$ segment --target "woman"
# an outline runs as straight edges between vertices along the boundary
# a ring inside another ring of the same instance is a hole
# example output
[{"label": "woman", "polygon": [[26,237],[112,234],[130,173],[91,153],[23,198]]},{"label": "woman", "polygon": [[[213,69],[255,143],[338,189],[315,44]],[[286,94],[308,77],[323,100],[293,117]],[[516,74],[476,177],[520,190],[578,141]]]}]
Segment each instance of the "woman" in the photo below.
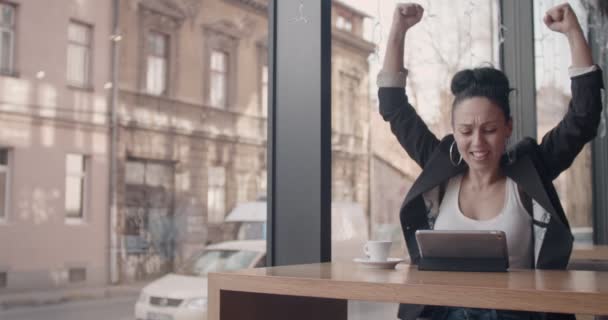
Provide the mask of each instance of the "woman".
[{"label": "woman", "polygon": [[[460,71],[453,78],[451,88],[454,98],[452,113],[453,133],[439,140],[431,132],[409,103],[404,90],[407,71],[403,66],[403,49],[405,35],[409,29],[422,19],[423,8],[416,4],[398,4],[395,10],[382,71],[378,75],[380,112],[405,150],[423,169],[404,200],[400,213],[401,224],[412,263],[417,263],[419,255],[415,234],[418,229],[457,229],[502,230],[506,233],[511,268],[566,269],[571,252],[573,240],[569,225],[552,182],[561,172],[568,168],[586,143],[595,137],[601,114],[601,90],[603,83],[600,69],[593,64],[590,51],[575,14],[567,3],[548,10],[544,20],[547,27],[566,36],[570,47],[572,62],[570,69],[572,84],[572,98],[567,113],[559,124],[544,136],[540,144],[530,138],[525,138],[506,152],[507,142],[512,132],[512,121],[508,98],[510,91],[508,79],[501,71],[491,68],[479,68]],[[573,319],[574,315],[554,314],[540,314],[477,309],[436,307],[432,308],[414,305],[400,305],[399,317],[403,319],[430,316],[436,320],[477,318],[484,319],[521,319],[544,316],[550,319]]]}]

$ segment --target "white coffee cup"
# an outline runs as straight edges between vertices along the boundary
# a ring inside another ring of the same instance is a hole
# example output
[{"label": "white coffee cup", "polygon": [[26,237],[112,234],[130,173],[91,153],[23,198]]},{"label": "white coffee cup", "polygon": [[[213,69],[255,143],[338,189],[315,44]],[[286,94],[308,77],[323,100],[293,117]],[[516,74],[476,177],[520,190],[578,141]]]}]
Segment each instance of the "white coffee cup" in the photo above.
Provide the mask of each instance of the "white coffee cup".
[{"label": "white coffee cup", "polygon": [[382,262],[387,261],[389,253],[390,248],[392,243],[391,241],[378,241],[370,240],[365,244],[364,249],[365,254],[369,261],[376,262]]}]

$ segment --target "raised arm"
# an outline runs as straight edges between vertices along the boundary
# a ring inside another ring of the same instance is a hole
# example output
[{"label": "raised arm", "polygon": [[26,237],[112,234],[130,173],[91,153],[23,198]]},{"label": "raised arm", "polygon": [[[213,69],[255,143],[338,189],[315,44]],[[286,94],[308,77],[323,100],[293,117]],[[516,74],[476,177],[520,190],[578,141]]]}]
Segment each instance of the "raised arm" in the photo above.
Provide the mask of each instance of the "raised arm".
[{"label": "raised arm", "polygon": [[405,93],[405,84],[407,72],[403,65],[404,49],[404,42],[407,31],[421,20],[423,13],[423,8],[417,4],[405,3],[396,5],[382,68],[378,76],[380,112],[385,121],[389,121],[392,131],[400,143],[414,161],[415,160],[422,168],[439,142],[439,141],[426,125],[409,103]]},{"label": "raised arm", "polygon": [[568,41],[572,60],[570,70],[572,81],[571,85],[572,97],[566,114],[559,124],[544,136],[540,145],[546,172],[553,180],[570,166],[585,144],[590,141],[596,136],[601,116],[602,103],[601,98],[601,88],[603,88],[602,74],[598,67],[593,65],[592,55],[576,16],[569,4],[565,3],[552,8],[545,15],[544,22],[549,29],[564,34]]}]

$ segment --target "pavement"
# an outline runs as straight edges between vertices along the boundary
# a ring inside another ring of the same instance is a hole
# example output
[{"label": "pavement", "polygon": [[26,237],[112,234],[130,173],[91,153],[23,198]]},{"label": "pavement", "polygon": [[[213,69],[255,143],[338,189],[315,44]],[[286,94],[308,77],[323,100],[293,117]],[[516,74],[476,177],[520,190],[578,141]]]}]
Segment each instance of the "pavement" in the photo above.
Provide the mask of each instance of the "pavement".
[{"label": "pavement", "polygon": [[93,299],[100,299],[125,296],[138,296],[141,290],[148,282],[137,282],[132,284],[80,287],[60,288],[41,290],[35,290],[24,292],[9,292],[5,293],[0,290],[0,310],[4,310],[14,308],[35,306],[62,303],[78,300]]}]

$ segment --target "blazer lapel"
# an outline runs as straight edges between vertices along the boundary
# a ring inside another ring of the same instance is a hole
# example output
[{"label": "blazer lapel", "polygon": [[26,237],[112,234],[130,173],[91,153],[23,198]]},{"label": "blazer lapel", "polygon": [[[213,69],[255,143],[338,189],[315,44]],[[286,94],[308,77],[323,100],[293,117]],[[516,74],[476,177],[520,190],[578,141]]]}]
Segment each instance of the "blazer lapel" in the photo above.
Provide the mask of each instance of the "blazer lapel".
[{"label": "blazer lapel", "polygon": [[555,216],[557,215],[557,211],[552,204],[550,199],[542,183],[542,180],[536,169],[532,160],[527,154],[519,157],[513,164],[504,166],[503,168],[506,175],[513,180],[532,198],[548,212]]},{"label": "blazer lapel", "polygon": [[421,173],[412,186],[405,199],[402,208],[406,206],[411,201],[420,195],[452,177],[460,173],[465,172],[468,167],[464,161],[461,161],[458,166],[454,166],[449,157],[449,147],[454,140],[452,135],[449,135],[440,143],[438,152],[428,161]]}]

